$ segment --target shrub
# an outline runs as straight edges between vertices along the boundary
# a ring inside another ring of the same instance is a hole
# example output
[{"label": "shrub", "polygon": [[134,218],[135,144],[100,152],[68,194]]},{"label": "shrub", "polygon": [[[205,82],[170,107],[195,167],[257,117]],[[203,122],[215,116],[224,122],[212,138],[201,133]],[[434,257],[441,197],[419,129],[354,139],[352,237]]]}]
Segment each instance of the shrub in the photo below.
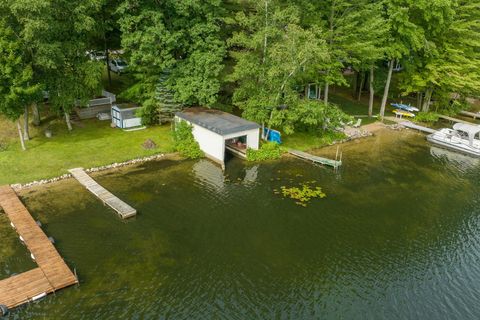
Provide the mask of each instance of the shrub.
[{"label": "shrub", "polygon": [[419,112],[413,120],[416,122],[434,122],[438,121],[439,118],[437,114],[433,112]]},{"label": "shrub", "polygon": [[320,132],[328,130],[333,130],[338,127],[343,127],[344,124],[354,120],[353,117],[346,114],[336,105],[331,103],[326,104],[320,101],[312,100],[299,100],[291,103],[288,108],[281,110],[274,110],[270,124],[268,125],[283,129],[285,134],[291,134],[300,131],[315,131]]},{"label": "shrub", "polygon": [[247,161],[259,161],[272,160],[279,159],[283,153],[282,149],[279,144],[278,144],[274,142],[267,142],[262,144],[259,150],[247,149]]},{"label": "shrub", "polygon": [[193,127],[184,121],[176,122],[176,125],[173,131],[174,147],[176,151],[186,158],[195,159],[202,157],[203,153],[200,149],[198,142],[194,138],[192,131]]},{"label": "shrub", "polygon": [[159,120],[157,107],[152,100],[146,99],[143,104],[142,108],[138,109],[136,113],[136,116],[141,118],[141,121],[143,125],[151,125],[158,124]]}]

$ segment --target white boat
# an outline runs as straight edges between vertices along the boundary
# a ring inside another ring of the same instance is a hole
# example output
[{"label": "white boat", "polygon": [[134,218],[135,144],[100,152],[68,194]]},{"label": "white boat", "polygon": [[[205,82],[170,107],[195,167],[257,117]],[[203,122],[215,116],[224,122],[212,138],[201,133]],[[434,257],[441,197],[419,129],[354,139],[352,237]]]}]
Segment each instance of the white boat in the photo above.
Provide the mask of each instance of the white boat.
[{"label": "white boat", "polygon": [[480,126],[478,125],[462,123],[456,123],[453,127],[453,129],[445,128],[427,136],[427,140],[432,143],[436,144],[445,148],[453,150],[473,156],[480,157]]}]

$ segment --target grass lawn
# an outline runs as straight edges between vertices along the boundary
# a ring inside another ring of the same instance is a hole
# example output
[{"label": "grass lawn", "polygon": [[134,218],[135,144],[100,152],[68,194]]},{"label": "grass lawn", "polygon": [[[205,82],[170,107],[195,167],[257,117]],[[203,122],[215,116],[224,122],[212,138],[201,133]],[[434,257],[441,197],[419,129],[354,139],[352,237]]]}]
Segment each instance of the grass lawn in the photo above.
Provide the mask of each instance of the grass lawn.
[{"label": "grass lawn", "polygon": [[294,149],[302,151],[306,151],[323,147],[330,144],[336,140],[340,140],[345,138],[344,134],[339,132],[331,133],[327,133],[323,135],[317,135],[310,133],[302,132],[298,132],[291,135],[282,135],[282,147]]},{"label": "grass lawn", "polygon": [[[359,101],[353,98],[348,88],[335,88],[335,92],[331,93],[329,97],[329,101],[336,104],[346,113],[353,116],[363,116],[368,115],[368,93],[364,93],[361,100]],[[373,111],[373,115],[376,115],[380,113],[380,103],[381,105],[380,97],[375,97]],[[385,116],[395,116],[392,111],[394,110],[390,105],[391,100],[387,104],[385,111]],[[370,124],[378,120],[376,118],[362,117],[362,125]]]},{"label": "grass lawn", "polygon": [[[24,183],[36,180],[58,176],[67,172],[69,168],[80,167],[89,168],[165,152],[171,152],[173,144],[170,133],[170,125],[153,127],[138,131],[126,132],[119,129],[111,129],[109,121],[85,120],[74,126],[73,132],[68,132],[63,121],[56,119],[51,120],[48,124],[53,133],[53,138],[46,138],[43,134],[46,124],[39,128],[31,128],[32,140],[27,142],[27,151],[22,151],[14,126],[11,122],[0,117],[0,144],[4,146],[0,151],[0,184]],[[153,150],[145,150],[141,143],[150,138],[157,144],[157,148]]]}]

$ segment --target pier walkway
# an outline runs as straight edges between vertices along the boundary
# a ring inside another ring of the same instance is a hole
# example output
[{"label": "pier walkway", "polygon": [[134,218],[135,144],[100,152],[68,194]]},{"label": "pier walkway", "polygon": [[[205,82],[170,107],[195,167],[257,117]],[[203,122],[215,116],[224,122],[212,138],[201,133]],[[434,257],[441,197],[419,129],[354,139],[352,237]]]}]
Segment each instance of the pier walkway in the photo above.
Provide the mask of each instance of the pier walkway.
[{"label": "pier walkway", "polygon": [[75,179],[76,179],[105,204],[109,206],[114,210],[124,219],[132,217],[136,215],[137,211],[132,207],[121,200],[113,194],[100,185],[85,172],[83,168],[77,168],[71,169],[69,171]]},{"label": "pier walkway", "polygon": [[16,231],[30,252],[38,267],[32,270],[11,277],[0,281],[0,305],[4,305],[8,308],[14,308],[31,301],[34,301],[58,290],[78,283],[77,277],[73,274],[51,242],[32,217],[26,208],[17,196],[14,190],[9,186],[2,186],[0,189],[0,206],[8,217]]},{"label": "pier walkway", "polygon": [[400,125],[405,127],[407,128],[419,130],[419,131],[431,134],[436,132],[436,130],[426,127],[415,124],[409,121],[404,121],[399,123]]},{"label": "pier walkway", "polygon": [[457,123],[473,124],[472,123],[472,122],[467,121],[460,119],[455,118],[444,115],[440,115],[439,113],[438,117],[442,119]]},{"label": "pier walkway", "polygon": [[342,165],[342,161],[334,160],[329,159],[313,155],[297,150],[289,149],[288,152],[293,155],[299,158],[313,162],[319,164],[330,166],[336,169]]},{"label": "pier walkway", "polygon": [[480,114],[478,111],[477,113],[465,111],[460,111],[460,114],[466,116],[472,117],[474,120],[479,119],[480,119]]}]

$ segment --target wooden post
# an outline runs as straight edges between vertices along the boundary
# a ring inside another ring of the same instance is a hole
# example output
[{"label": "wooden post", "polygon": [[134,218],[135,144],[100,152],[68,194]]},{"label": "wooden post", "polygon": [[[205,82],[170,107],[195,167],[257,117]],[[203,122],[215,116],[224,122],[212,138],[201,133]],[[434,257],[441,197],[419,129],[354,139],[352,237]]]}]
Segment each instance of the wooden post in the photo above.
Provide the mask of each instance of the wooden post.
[{"label": "wooden post", "polygon": [[338,163],[337,158],[338,160],[339,151],[339,147],[337,144],[337,147],[335,159],[334,169],[335,173],[337,171]]},{"label": "wooden post", "polygon": [[22,150],[25,151],[26,149],[24,139],[22,132],[21,126],[20,124],[20,120],[17,120],[17,128],[21,144]]}]

